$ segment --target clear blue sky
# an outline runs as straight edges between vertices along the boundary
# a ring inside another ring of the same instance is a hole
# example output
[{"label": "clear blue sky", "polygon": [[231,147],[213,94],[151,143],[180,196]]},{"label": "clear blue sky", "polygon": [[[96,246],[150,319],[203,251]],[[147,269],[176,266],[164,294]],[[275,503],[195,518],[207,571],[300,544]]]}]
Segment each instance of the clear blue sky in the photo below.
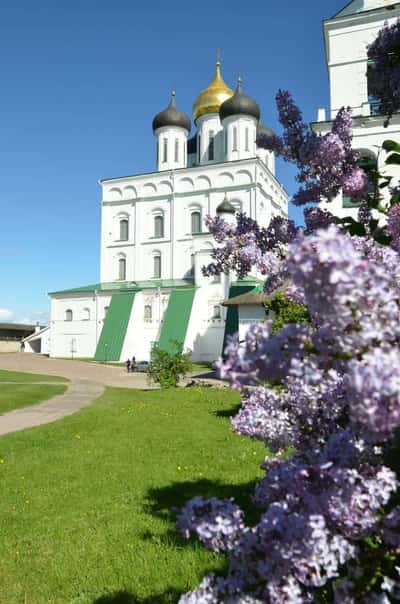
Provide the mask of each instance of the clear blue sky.
[{"label": "clear blue sky", "polygon": [[[0,197],[1,209],[0,232],[0,321],[6,320],[8,311],[12,320],[45,320],[48,310],[47,292],[97,282],[99,274],[100,191],[97,179],[154,170],[155,150],[151,127],[152,117],[167,105],[171,85],[176,88],[178,106],[190,114],[194,98],[208,84],[213,73],[216,47],[221,47],[223,74],[228,84],[234,85],[238,72],[242,74],[246,91],[260,103],[264,123],[278,130],[274,96],[279,87],[291,90],[308,120],[314,120],[318,106],[328,106],[328,88],[321,19],[330,17],[345,5],[345,0],[309,0],[282,2],[267,0],[218,2],[214,0],[137,2],[133,0],[39,0],[16,0],[2,3],[0,10]],[[293,171],[290,166],[278,164],[278,177],[290,192],[294,191]]]}]

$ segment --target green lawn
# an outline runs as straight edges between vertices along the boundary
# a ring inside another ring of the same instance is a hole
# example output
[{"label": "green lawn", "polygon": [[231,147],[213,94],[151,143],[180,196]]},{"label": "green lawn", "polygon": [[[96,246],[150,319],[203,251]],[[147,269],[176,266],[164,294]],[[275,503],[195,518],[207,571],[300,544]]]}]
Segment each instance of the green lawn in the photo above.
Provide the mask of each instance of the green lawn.
[{"label": "green lawn", "polygon": [[238,399],[236,392],[217,389],[185,389],[166,391],[140,391],[108,389],[96,403],[76,414],[56,423],[0,438],[0,482],[1,486],[0,515],[0,604],[83,604],[158,604],[177,601],[180,593],[194,587],[206,572],[223,568],[223,558],[207,551],[195,542],[186,543],[176,534],[171,507],[181,505],[195,494],[226,496],[234,495],[241,503],[248,502],[255,480],[262,475],[258,467],[266,451],[261,445],[231,433],[228,417],[235,412]]},{"label": "green lawn", "polygon": [[0,390],[0,415],[11,410],[36,404],[44,401],[56,395],[65,393],[66,386],[62,385],[34,384],[30,384],[26,383],[22,384],[6,384],[2,383]]},{"label": "green lawn", "polygon": [[58,376],[53,376],[37,374],[29,373],[18,372],[5,370],[0,370],[0,382],[7,382],[30,383],[41,382],[45,381],[52,382],[68,382],[65,378]]}]

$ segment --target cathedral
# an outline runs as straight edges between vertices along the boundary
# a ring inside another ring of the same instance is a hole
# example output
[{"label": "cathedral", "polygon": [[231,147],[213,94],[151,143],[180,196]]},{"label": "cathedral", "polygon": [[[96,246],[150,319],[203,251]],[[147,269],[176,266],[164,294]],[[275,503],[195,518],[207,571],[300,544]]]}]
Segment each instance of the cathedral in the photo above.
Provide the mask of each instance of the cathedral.
[{"label": "cathedral", "polygon": [[238,330],[237,310],[221,306],[225,298],[253,289],[259,282],[256,276],[237,282],[226,276],[216,278],[203,276],[201,268],[211,261],[211,251],[216,244],[205,224],[205,215],[219,215],[234,221],[236,212],[242,211],[266,227],[273,216],[288,217],[288,195],[275,176],[274,155],[256,146],[256,136],[267,128],[261,123],[258,103],[244,93],[240,79],[234,92],[223,80],[220,64],[217,60],[214,76],[209,86],[200,93],[193,105],[194,134],[190,136],[192,127],[190,118],[178,108],[174,91],[167,107],[153,118],[152,126],[155,142],[156,168],[155,172],[101,180],[102,202],[100,279],[98,283],[50,293],[51,309],[50,325],[40,338],[42,352],[58,357],[88,357],[100,361],[122,361],[135,355],[137,361],[149,360],[153,346],[171,351],[177,341],[181,349],[190,350],[194,361],[211,362],[220,355],[227,335]]},{"label": "cathedral", "polygon": [[[49,327],[25,339],[26,351],[38,351],[57,357],[88,357],[100,361],[122,361],[135,355],[137,361],[149,360],[154,346],[170,351],[176,341],[183,350],[190,350],[194,361],[211,362],[221,354],[227,336],[262,318],[262,305],[242,307],[234,303],[233,298],[260,289],[257,274],[238,282],[231,276],[223,276],[219,279],[203,276],[201,268],[210,262],[215,243],[204,222],[206,214],[234,221],[236,212],[242,211],[266,227],[273,216],[288,217],[288,195],[275,176],[274,154],[256,146],[257,135],[268,130],[261,122],[259,105],[244,92],[240,80],[234,92],[223,80],[218,60],[214,76],[209,86],[200,93],[193,105],[194,134],[190,118],[178,108],[173,91],[168,107],[155,116],[152,123],[156,153],[156,172],[101,180],[102,198],[100,281],[94,284],[51,293],[51,314]],[[324,21],[324,36],[330,91],[330,109],[318,109],[317,121],[312,124],[314,131],[323,134],[330,130],[332,121],[341,106],[352,107],[354,132],[353,147],[360,152],[363,169],[386,169],[377,151],[385,139],[400,140],[400,114],[394,115],[387,129],[379,112],[379,100],[369,96],[367,73],[367,48],[384,24],[400,17],[400,4],[389,0],[352,0],[333,17]],[[339,216],[356,215],[359,203],[340,194],[327,208]]]}]

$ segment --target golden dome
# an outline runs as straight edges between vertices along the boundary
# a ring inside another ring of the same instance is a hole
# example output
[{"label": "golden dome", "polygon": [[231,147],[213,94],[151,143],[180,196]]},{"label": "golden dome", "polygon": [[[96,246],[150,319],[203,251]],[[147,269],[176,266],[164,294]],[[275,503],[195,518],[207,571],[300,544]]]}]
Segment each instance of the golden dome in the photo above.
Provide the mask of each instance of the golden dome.
[{"label": "golden dome", "polygon": [[220,62],[219,59],[216,63],[216,68],[214,77],[210,85],[199,94],[193,105],[193,114],[195,121],[202,115],[209,113],[218,113],[221,105],[224,101],[233,96],[234,92],[231,88],[228,87],[222,78],[220,68]]}]

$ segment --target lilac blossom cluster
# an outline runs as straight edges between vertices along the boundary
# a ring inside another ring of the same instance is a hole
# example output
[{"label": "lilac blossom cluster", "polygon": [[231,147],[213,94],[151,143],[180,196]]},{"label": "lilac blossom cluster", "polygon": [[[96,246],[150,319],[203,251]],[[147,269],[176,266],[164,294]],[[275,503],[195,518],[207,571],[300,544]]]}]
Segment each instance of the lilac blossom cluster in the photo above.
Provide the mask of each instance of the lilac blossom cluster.
[{"label": "lilac blossom cluster", "polygon": [[317,135],[303,120],[301,112],[288,91],[280,90],[277,94],[276,99],[280,122],[284,129],[283,136],[261,134],[257,140],[257,145],[272,151],[286,160],[296,164],[299,169],[297,179],[301,186],[292,201],[297,205],[303,205],[310,202],[331,201],[342,191],[353,199],[363,199],[368,189],[368,180],[364,171],[356,165],[360,155],[351,148],[352,138],[352,120],[351,111],[342,108],[333,121],[331,131],[323,135]]},{"label": "lilac blossom cluster", "polygon": [[396,112],[400,111],[400,20],[390,24],[386,23],[384,27],[380,30],[377,37],[374,41],[368,48],[368,84],[369,94],[377,99],[379,106],[379,112],[390,117]]},{"label": "lilac blossom cluster", "polygon": [[[232,420],[233,429],[238,433],[261,441],[276,454],[275,460],[267,457],[263,465],[266,475],[255,487],[254,502],[260,509],[259,521],[253,526],[246,524],[244,515],[234,501],[196,498],[185,505],[178,518],[178,525],[185,538],[194,533],[210,550],[227,553],[228,567],[225,577],[207,576],[198,588],[181,597],[180,604],[265,602],[271,604],[299,604],[318,601],[320,590],[330,588],[332,602],[350,604],[394,601],[400,593],[400,581],[395,561],[400,551],[400,509],[392,503],[398,488],[396,473],[387,461],[400,430],[400,274],[398,253],[367,238],[351,237],[324,218],[325,228],[312,233],[292,232],[285,258],[286,271],[308,307],[312,325],[288,325],[275,335],[271,333],[269,322],[251,326],[241,344],[235,336],[228,343],[225,361],[220,361],[220,372],[242,395],[241,410]],[[380,580],[370,584],[371,568],[366,567],[365,550],[369,542],[376,543],[373,561],[377,568],[384,558],[386,566]],[[225,265],[231,267],[237,227],[230,227],[231,248]],[[265,242],[254,224],[251,231]]]}]

